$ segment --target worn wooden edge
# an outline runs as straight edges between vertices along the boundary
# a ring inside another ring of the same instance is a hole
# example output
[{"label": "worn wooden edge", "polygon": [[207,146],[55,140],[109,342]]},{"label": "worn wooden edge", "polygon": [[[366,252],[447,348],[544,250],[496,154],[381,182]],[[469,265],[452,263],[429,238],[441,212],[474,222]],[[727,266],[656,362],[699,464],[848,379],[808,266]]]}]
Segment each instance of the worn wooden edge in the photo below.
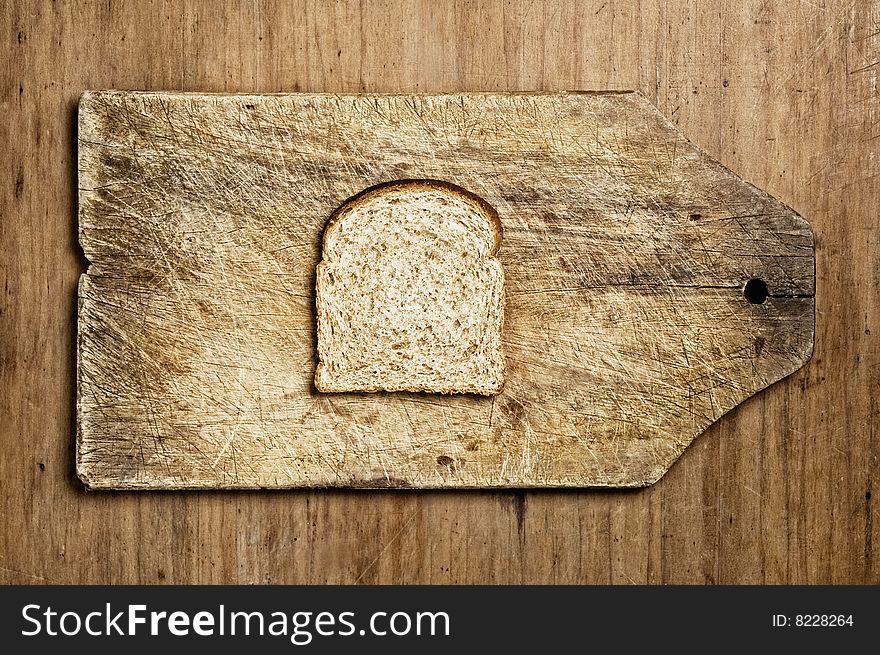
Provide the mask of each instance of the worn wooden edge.
[{"label": "worn wooden edge", "polygon": [[632,96],[640,105],[655,115],[660,123],[670,128],[698,152],[704,164],[716,168],[722,169],[739,183],[760,195],[770,198],[793,216],[797,218],[810,237],[813,267],[811,279],[811,292],[804,294],[770,294],[770,297],[785,298],[803,298],[810,299],[812,307],[809,338],[799,359],[792,362],[791,367],[762,388],[744,397],[736,404],[723,411],[713,420],[690,436],[684,447],[666,464],[665,468],[643,484],[635,484],[631,487],[638,488],[651,486],[660,480],[675,464],[689,445],[712,426],[732,411],[760,393],[764,392],[803,368],[811,360],[815,347],[816,321],[815,290],[816,286],[816,257],[815,234],[809,221],[794,209],[774,196],[744,179],[734,171],[708,155],[704,149],[689,138],[669,119],[640,91],[633,91]]},{"label": "worn wooden edge", "polygon": [[77,284],[77,314],[75,344],[75,392],[74,397],[76,417],[75,434],[75,448],[74,461],[76,474],[81,483],[88,489],[94,488],[85,465],[82,460],[83,423],[82,400],[82,380],[81,349],[82,331],[81,327],[82,321],[82,313],[83,297],[82,288],[87,279],[86,274],[81,274]]},{"label": "worn wooden edge", "polygon": [[[810,299],[811,308],[810,336],[800,358],[792,362],[792,366],[764,386],[723,410],[713,419],[682,440],[678,440],[671,457],[654,467],[650,474],[642,479],[619,483],[580,485],[545,484],[512,484],[488,482],[479,485],[411,484],[404,480],[389,477],[365,481],[342,481],[338,484],[300,482],[288,484],[258,485],[197,482],[190,484],[176,482],[161,484],[132,481],[104,481],[91,479],[87,464],[81,459],[81,446],[84,436],[81,406],[81,342],[82,338],[81,321],[84,297],[83,290],[88,285],[92,263],[87,254],[88,268],[80,277],[78,288],[76,350],[76,421],[75,468],[77,476],[87,490],[146,491],[163,492],[202,490],[226,491],[347,489],[354,490],[401,490],[448,491],[521,489],[525,490],[582,489],[639,489],[654,485],[671,469],[691,443],[719,420],[750,399],[800,370],[811,360],[815,347],[816,319],[815,296],[816,277],[815,234],[808,220],[788,205],[748,181],[707,154],[704,149],[687,137],[639,90],[572,90],[564,92],[520,92],[506,93],[490,92],[423,94],[402,93],[362,94],[370,96],[391,97],[498,96],[553,96],[577,94],[588,95],[627,95],[643,108],[649,110],[664,125],[693,147],[705,165],[719,169],[756,193],[770,199],[799,220],[810,237],[813,267],[811,292],[802,294],[776,294],[769,297]],[[140,94],[153,96],[168,94],[195,97],[236,97],[241,98],[292,95],[334,97],[357,94],[295,92],[253,93],[213,93],[170,91],[89,90],[82,93],[78,105],[78,141],[81,137],[83,111],[95,95]],[[83,169],[78,165],[82,149],[78,149],[76,178],[78,182],[78,243],[83,246],[82,222],[79,218],[83,203]]]},{"label": "worn wooden edge", "polygon": [[83,323],[82,319],[84,299],[83,289],[88,283],[92,263],[85,251],[83,240],[83,223],[82,219],[84,187],[83,168],[81,164],[83,149],[80,145],[83,132],[83,109],[93,95],[93,91],[84,91],[77,102],[76,169],[74,176],[77,184],[77,206],[75,211],[77,219],[77,241],[86,261],[86,271],[79,276],[77,287],[77,309],[75,343],[75,406],[76,418],[74,463],[76,476],[88,491],[100,487],[92,483],[86,465],[82,459],[82,443],[84,439],[82,401],[82,353]]}]

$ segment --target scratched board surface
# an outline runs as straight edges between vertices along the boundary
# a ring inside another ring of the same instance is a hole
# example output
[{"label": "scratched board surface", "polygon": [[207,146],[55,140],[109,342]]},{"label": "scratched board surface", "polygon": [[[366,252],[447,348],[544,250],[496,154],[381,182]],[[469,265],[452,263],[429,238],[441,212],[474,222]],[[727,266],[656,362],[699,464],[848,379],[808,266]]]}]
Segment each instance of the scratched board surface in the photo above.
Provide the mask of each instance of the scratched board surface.
[{"label": "scratched board surface", "polygon": [[[802,366],[812,353],[814,322],[814,246],[809,224],[793,211],[704,155],[637,93],[419,95],[212,95],[107,91],[84,94],[79,109],[79,231],[89,270],[80,280],[78,328],[77,471],[90,488],[168,488],[645,486],[657,480],[701,431],[733,406]],[[505,230],[499,256],[506,277],[504,337],[506,385],[498,397],[401,393],[323,394],[315,391],[315,273],[325,221],[346,199],[375,184],[408,178],[432,178],[456,184],[486,200],[498,213]]]}]

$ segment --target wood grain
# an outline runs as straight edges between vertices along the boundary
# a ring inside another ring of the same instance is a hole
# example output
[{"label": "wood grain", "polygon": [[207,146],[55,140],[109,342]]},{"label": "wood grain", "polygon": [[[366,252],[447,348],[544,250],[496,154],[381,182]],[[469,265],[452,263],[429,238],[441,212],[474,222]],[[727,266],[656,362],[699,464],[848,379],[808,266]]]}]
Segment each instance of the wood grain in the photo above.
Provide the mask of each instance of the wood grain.
[{"label": "wood grain", "polygon": [[[85,93],[79,104],[79,239],[90,265],[79,286],[77,473],[91,489],[350,487],[537,487],[642,486],[655,482],[700,432],[734,405],[802,366],[813,351],[815,266],[810,225],[793,211],[706,157],[637,93],[382,95],[205,95],[108,91]],[[496,209],[505,230],[500,259],[507,281],[503,337],[507,383],[497,397],[396,393],[327,395],[316,391],[315,274],[324,227],[335,209],[364,189],[403,178],[438,179],[470,189]],[[770,295],[750,302],[743,290],[750,279],[766,285]]]},{"label": "wood grain", "polygon": [[[737,582],[880,582],[880,521],[877,514],[880,264],[876,255],[880,230],[877,143],[880,100],[877,89],[880,7],[872,1],[653,3],[596,2],[253,3],[4,3],[0,8],[4,55],[0,60],[0,140],[8,147],[0,165],[0,498],[0,580],[8,582]],[[691,445],[658,485],[630,492],[316,492],[84,493],[73,471],[76,285],[87,264],[77,248],[75,110],[80,93],[89,88],[172,89],[208,92],[425,92],[638,89],[709,155],[808,218],[816,236],[816,349],[807,367],[723,416]]]}]

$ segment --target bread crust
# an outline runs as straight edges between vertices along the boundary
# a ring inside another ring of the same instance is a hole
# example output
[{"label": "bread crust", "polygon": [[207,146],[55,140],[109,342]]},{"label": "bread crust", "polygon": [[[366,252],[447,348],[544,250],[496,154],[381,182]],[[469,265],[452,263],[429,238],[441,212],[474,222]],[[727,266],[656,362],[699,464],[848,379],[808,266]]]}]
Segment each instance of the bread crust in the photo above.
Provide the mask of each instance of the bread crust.
[{"label": "bread crust", "polygon": [[473,206],[488,219],[495,235],[495,244],[488,254],[494,257],[501,248],[501,241],[504,236],[504,228],[501,224],[501,219],[494,207],[477,195],[455,184],[441,180],[427,179],[404,179],[374,185],[354,195],[334,210],[324,227],[324,231],[321,241],[322,251],[327,249],[327,238],[336,230],[340,217],[350,210],[355,209],[378,196],[385,195],[389,190],[410,191],[444,191],[460,198]]}]

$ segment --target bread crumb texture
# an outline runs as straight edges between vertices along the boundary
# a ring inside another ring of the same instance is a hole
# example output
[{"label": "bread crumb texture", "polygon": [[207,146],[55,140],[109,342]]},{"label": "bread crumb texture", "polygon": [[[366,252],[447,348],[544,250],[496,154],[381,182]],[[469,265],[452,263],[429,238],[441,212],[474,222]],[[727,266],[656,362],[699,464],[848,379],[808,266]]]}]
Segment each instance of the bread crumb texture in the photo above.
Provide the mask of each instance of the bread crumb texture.
[{"label": "bread crumb texture", "polygon": [[323,257],[316,270],[317,335],[319,360],[315,375],[315,387],[322,392],[410,391],[414,392],[498,394],[503,386],[503,360],[501,340],[503,320],[504,274],[496,255],[503,235],[497,213],[483,200],[459,187],[443,182],[423,180],[397,182],[372,188],[347,201],[329,220],[324,232]]}]

